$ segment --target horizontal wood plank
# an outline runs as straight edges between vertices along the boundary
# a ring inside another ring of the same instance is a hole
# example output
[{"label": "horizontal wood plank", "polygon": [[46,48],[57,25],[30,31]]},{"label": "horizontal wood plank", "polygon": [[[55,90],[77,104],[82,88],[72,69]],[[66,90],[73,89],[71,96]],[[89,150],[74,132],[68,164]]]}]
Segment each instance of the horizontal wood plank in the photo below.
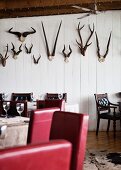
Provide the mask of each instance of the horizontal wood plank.
[{"label": "horizontal wood plank", "polygon": [[[65,0],[67,1],[61,0],[56,1],[54,0],[34,0],[28,1],[30,0],[25,0],[17,1],[13,0],[9,1],[10,0],[3,0],[5,1],[0,1],[0,18],[5,18],[22,17],[41,16],[49,15],[68,14],[70,14],[80,13],[85,12],[80,9],[78,9],[71,7],[74,5],[78,5],[82,7],[88,8],[93,10],[94,8],[94,0]],[[121,1],[119,0],[98,0],[97,2],[97,6],[98,10],[104,11],[109,10],[120,10],[121,8]]]}]

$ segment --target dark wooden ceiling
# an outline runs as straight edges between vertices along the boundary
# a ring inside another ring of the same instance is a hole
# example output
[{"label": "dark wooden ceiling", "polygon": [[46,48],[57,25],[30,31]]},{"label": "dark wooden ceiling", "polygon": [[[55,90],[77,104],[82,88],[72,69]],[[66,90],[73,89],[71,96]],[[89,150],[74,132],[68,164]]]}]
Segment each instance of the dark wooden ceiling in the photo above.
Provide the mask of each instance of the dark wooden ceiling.
[{"label": "dark wooden ceiling", "polygon": [[74,5],[78,5],[82,7],[91,8],[89,9],[94,9],[94,2],[96,1],[97,7],[99,11],[116,10],[121,10],[121,0],[18,0],[0,0],[0,18],[6,18],[21,17],[38,16],[51,15],[70,14],[82,13],[81,9],[77,9],[72,7]]}]

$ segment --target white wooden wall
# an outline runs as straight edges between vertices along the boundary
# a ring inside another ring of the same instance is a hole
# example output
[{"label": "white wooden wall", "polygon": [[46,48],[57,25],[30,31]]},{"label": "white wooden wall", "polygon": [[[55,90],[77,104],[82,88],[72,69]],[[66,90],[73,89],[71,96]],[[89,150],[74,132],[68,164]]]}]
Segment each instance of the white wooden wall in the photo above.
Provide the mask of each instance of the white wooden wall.
[{"label": "white wooden wall", "polygon": [[[62,15],[38,17],[25,18],[5,19],[0,19],[0,53],[4,54],[6,50],[6,45],[9,45],[9,57],[5,68],[0,63],[0,92],[4,92],[9,94],[9,97],[12,92],[33,92],[36,97],[43,95],[48,92],[56,92],[60,93],[63,92],[67,92],[68,98],[68,103],[78,103],[80,108],[80,113],[88,113],[90,116],[89,127],[90,131],[95,129],[96,121],[96,110],[95,106],[94,93],[103,93],[108,92],[110,100],[116,102],[121,100],[115,94],[121,91],[121,22],[121,11],[110,11],[97,15],[93,15],[89,17],[80,20],[76,18],[83,14],[73,15]],[[86,56],[82,56],[80,53],[76,43],[76,39],[79,40],[77,30],[77,26],[79,21],[81,22],[81,25],[86,24],[82,32],[83,41],[85,42],[90,33],[88,27],[89,23],[92,28],[94,22],[96,32],[97,32],[99,39],[101,55],[105,53],[107,43],[110,31],[112,31],[112,35],[109,53],[104,63],[99,63],[96,53],[96,46],[95,35],[91,38],[92,44],[86,51]],[[28,35],[25,41],[22,46],[22,51],[16,60],[12,58],[11,45],[12,41],[17,49],[21,43],[16,36],[7,32],[12,26],[14,31],[24,32],[25,31],[31,30],[31,27],[35,28],[37,32],[34,34]],[[41,23],[43,21],[49,44],[50,50],[51,52],[53,47],[54,41],[59,24],[62,19],[62,27],[61,27],[58,39],[56,53],[54,60],[50,62],[47,57],[44,38]],[[61,52],[65,43],[67,48],[69,44],[71,45],[73,52],[70,58],[69,64],[64,62],[64,58]],[[28,47],[33,44],[32,54],[26,54],[24,45],[26,43]],[[41,58],[38,65],[34,65],[32,58],[33,53],[36,59],[41,53]],[[106,121],[102,121],[100,129],[105,130],[107,123]]]}]

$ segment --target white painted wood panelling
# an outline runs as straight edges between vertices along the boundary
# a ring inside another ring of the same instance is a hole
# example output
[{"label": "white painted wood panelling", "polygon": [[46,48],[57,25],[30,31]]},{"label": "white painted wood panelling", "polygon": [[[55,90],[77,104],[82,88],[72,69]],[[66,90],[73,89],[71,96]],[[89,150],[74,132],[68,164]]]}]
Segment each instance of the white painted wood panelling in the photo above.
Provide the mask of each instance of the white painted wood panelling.
[{"label": "white painted wood panelling", "polygon": [[[9,99],[12,92],[33,92],[36,98],[41,97],[48,92],[56,92],[60,93],[63,92],[67,92],[68,100],[68,104],[78,104],[81,113],[87,113],[90,115],[89,126],[89,130],[95,130],[96,126],[96,110],[95,106],[94,93],[103,93],[107,92],[111,101],[115,102],[120,101],[120,98],[115,95],[121,90],[121,19],[121,11],[107,11],[109,12],[102,13],[98,15],[92,15],[89,17],[79,20],[76,18],[84,14],[66,15],[61,15],[38,17],[21,18],[5,19],[0,19],[0,53],[4,54],[6,50],[6,45],[9,44],[9,56],[5,69],[0,63],[0,92],[5,92],[9,94]],[[100,49],[102,56],[105,52],[110,31],[112,31],[112,36],[111,40],[109,53],[104,63],[99,63],[96,53],[96,48],[95,33],[91,39],[92,45],[87,49],[85,57],[81,55],[76,43],[76,38],[79,42],[79,37],[77,31],[77,27],[79,21],[80,21],[80,26],[84,24],[85,26],[81,32],[84,43],[85,43],[90,33],[88,27],[89,23],[92,29],[93,23],[94,23],[96,31],[99,37]],[[19,55],[17,60],[13,59],[11,49],[11,42],[16,45],[14,46],[18,49],[21,43],[16,36],[7,32],[13,26],[13,30],[21,32],[31,30],[31,27],[35,28],[37,32],[34,34],[28,35],[25,41],[22,46],[22,51]],[[47,37],[50,50],[52,53],[54,42],[59,25],[62,19],[62,24],[59,35],[56,49],[56,53],[53,61],[49,61],[47,57],[45,43],[42,30],[41,21],[43,21]],[[69,43],[73,51],[69,59],[69,63],[64,63],[64,58],[61,52],[64,46],[64,43],[68,51]],[[32,43],[33,45],[32,54],[26,54],[25,49],[25,42],[28,48]],[[32,57],[34,53],[35,58],[37,58],[41,55],[41,58],[38,65],[34,65]],[[105,130],[107,123],[105,120],[101,121],[100,128],[101,130]]]}]

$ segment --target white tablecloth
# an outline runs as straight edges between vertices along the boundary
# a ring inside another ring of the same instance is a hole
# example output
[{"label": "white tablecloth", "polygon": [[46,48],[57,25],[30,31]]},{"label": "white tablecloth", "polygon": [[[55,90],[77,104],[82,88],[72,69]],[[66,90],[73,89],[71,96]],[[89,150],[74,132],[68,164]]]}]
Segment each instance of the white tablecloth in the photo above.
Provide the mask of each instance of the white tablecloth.
[{"label": "white tablecloth", "polygon": [[27,110],[29,111],[37,109],[37,107],[36,102],[27,102]]},{"label": "white tablecloth", "polygon": [[80,113],[79,112],[79,105],[77,104],[67,104],[66,102],[65,107],[65,111],[72,112]]},{"label": "white tablecloth", "polygon": [[0,118],[0,126],[5,125],[7,125],[7,128],[4,136],[0,137],[0,148],[11,147],[13,146],[26,145],[27,141],[28,130],[29,118],[23,117],[20,118],[18,115],[17,117],[11,118]]}]

